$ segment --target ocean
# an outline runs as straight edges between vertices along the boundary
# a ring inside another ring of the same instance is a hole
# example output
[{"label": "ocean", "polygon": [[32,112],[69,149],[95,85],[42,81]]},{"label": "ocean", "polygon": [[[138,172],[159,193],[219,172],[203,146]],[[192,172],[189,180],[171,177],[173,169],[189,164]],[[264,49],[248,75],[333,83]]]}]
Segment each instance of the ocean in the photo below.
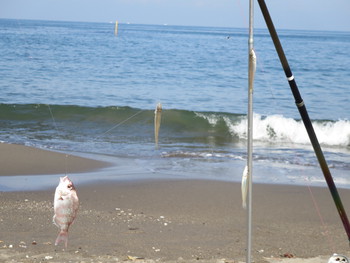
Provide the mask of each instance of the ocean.
[{"label": "ocean", "polygon": [[[118,180],[158,178],[173,178],[223,180],[239,182],[246,162],[248,29],[183,26],[119,24],[118,35],[114,36],[114,22],[104,23],[66,22],[0,19],[0,124],[0,141],[25,145],[114,162],[115,166],[96,173],[91,173],[88,179],[74,175],[79,182],[98,180]],[[350,188],[350,58],[350,32],[278,30],[281,41],[337,186]],[[254,182],[261,183],[291,184],[325,186],[325,182],[296,107],[286,79],[267,30],[255,29],[255,49],[257,56],[257,68],[254,93],[254,153],[253,170]],[[158,147],[154,146],[154,110],[159,101],[163,108]],[[14,179],[3,177],[0,181],[0,186]]]}]

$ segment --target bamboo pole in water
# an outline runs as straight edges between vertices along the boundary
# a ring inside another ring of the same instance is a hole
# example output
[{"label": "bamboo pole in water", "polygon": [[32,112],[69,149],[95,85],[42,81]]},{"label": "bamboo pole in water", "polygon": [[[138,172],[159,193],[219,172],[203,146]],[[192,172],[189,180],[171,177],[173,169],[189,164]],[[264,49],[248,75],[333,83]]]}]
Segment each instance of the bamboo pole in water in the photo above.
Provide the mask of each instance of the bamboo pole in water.
[{"label": "bamboo pole in water", "polygon": [[160,129],[161,119],[162,107],[161,103],[158,103],[155,110],[154,126],[155,138],[155,143],[157,149],[158,147],[159,130]]}]

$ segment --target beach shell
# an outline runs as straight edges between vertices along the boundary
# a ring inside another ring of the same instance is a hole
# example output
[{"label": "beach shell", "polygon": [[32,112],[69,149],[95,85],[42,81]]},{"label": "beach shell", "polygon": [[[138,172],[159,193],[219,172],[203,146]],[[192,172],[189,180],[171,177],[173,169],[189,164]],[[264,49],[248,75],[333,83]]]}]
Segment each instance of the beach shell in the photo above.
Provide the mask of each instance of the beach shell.
[{"label": "beach shell", "polygon": [[137,261],[135,260],[145,259],[142,257],[132,256],[128,255],[127,258],[128,261]]}]

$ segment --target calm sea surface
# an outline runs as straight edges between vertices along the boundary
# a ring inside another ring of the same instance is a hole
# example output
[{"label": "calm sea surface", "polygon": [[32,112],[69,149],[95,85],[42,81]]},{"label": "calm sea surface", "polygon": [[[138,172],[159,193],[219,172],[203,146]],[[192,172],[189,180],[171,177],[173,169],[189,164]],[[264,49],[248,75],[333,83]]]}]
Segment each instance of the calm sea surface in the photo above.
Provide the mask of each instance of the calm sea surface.
[{"label": "calm sea surface", "polygon": [[[246,161],[247,64],[247,29],[225,28],[119,24],[118,36],[114,36],[114,23],[91,23],[15,20],[0,19],[0,140],[9,143],[16,143],[81,155],[113,160],[120,167],[90,176],[95,179],[143,177],[196,178],[239,181]],[[350,32],[335,32],[278,30],[281,41],[336,182],[341,187],[350,187],[350,56]],[[325,185],[324,180],[311,147],[268,32],[264,29],[255,29],[255,48],[257,56],[257,68],[254,98],[254,177],[256,182]],[[154,109],[159,101],[163,106],[162,119],[158,150],[154,144]],[[8,178],[0,179],[0,188],[12,189]]]}]

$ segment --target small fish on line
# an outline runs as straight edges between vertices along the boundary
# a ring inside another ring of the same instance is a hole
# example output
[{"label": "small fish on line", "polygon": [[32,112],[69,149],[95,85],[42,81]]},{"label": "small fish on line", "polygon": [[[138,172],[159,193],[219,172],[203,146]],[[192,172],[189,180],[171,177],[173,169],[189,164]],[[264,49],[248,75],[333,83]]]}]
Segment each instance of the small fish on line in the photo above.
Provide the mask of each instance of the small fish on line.
[{"label": "small fish on line", "polygon": [[155,142],[157,148],[158,146],[159,130],[160,129],[161,119],[162,107],[161,103],[158,103],[156,107],[155,114],[154,122],[155,132]]},{"label": "small fish on line", "polygon": [[242,206],[245,210],[246,209],[248,186],[248,166],[245,166],[242,177],[241,187],[242,197]]},{"label": "small fish on line", "polygon": [[256,55],[254,50],[252,49],[249,54],[249,89],[252,93],[253,91],[253,86],[254,78],[256,70]]},{"label": "small fish on line", "polygon": [[66,176],[64,177],[60,177],[60,182],[56,189],[54,199],[54,210],[53,223],[60,229],[60,233],[59,233],[55,242],[56,247],[59,243],[63,242],[67,249],[68,239],[68,230],[70,226],[74,221],[76,217],[79,205],[79,201],[76,190],[72,181]]}]

